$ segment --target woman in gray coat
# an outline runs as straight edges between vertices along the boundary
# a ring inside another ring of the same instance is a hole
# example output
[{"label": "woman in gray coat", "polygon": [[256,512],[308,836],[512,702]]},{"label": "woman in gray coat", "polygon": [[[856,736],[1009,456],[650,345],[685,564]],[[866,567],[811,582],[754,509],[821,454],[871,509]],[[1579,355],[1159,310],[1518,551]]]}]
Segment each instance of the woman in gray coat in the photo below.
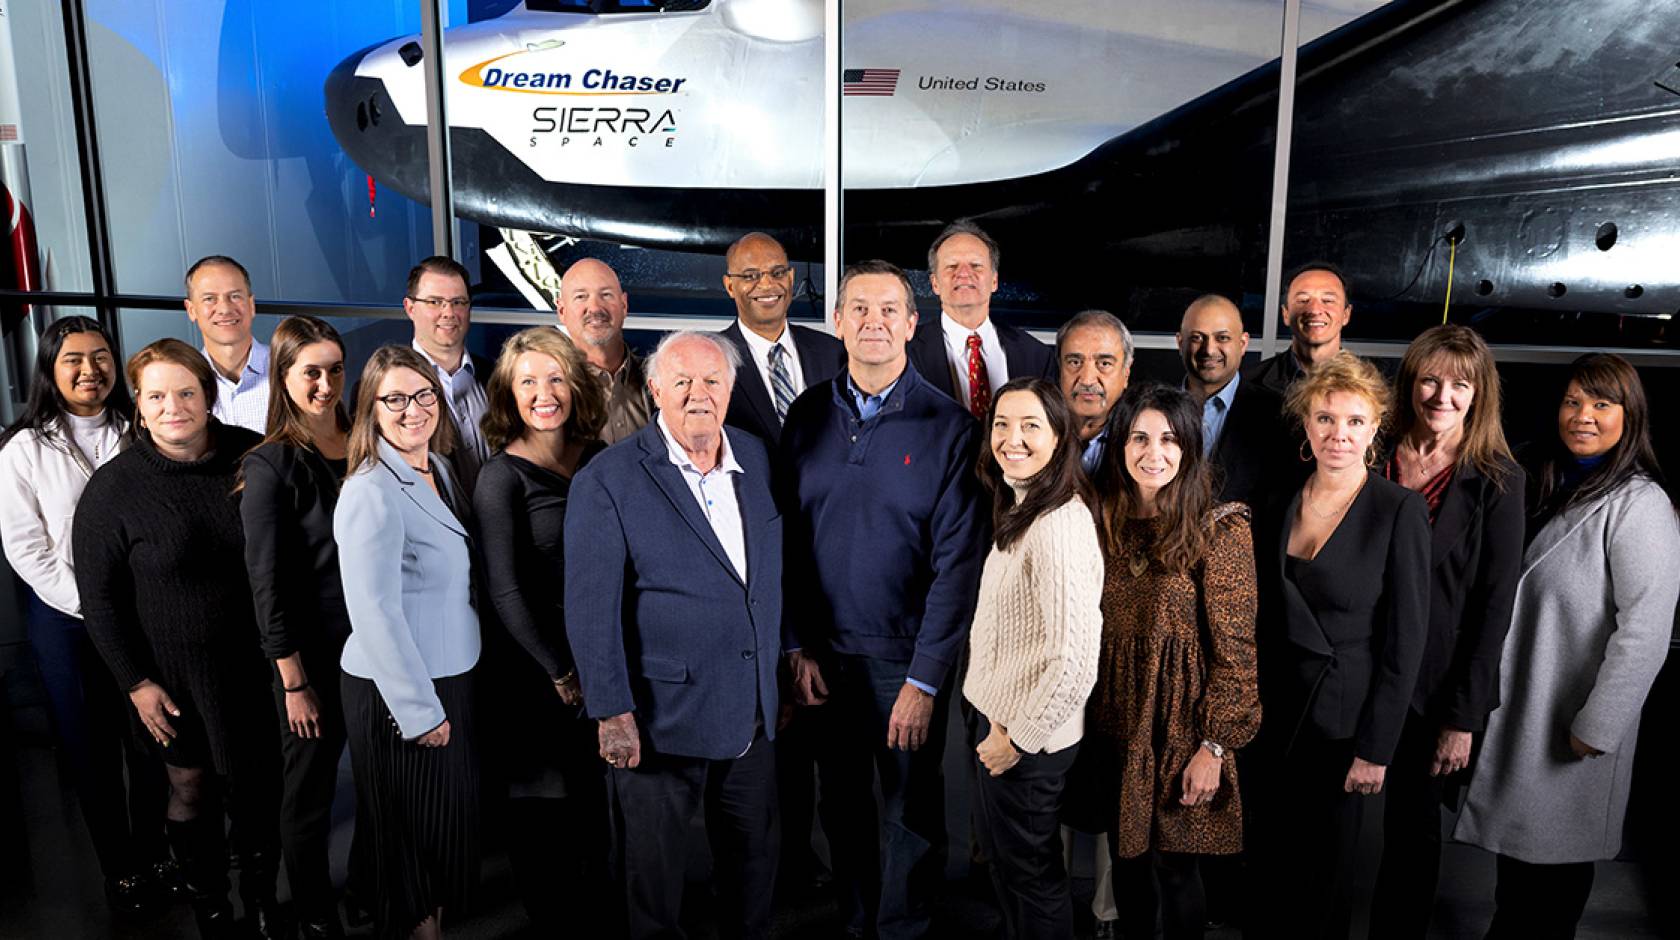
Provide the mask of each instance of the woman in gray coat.
[{"label": "woman in gray coat", "polygon": [[1487,938],[1572,938],[1591,889],[1596,860],[1615,857],[1620,847],[1641,708],[1666,655],[1680,583],[1672,575],[1680,559],[1680,528],[1649,441],[1647,401],[1639,378],[1628,362],[1612,354],[1589,354],[1574,362],[1558,413],[1559,446],[1540,468],[1510,632],[1502,649],[1500,707],[1493,712],[1455,836],[1499,854],[1496,911]]}]

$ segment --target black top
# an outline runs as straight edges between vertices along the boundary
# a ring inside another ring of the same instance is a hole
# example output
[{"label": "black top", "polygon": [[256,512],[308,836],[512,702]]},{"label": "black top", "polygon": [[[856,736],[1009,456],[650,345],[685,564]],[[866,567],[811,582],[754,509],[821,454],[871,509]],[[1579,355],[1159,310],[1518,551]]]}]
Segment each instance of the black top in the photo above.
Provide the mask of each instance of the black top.
[{"label": "black top", "polygon": [[[780,441],[781,421],[776,418],[772,399],[738,321],[719,332],[737,348],[744,361],[738,369],[725,423],[758,436],[773,448]],[[798,357],[805,389],[827,382],[846,367],[846,355],[842,342],[827,333],[794,324],[788,325]]]},{"label": "black top", "polygon": [[1256,540],[1257,569],[1262,587],[1259,639],[1261,688],[1268,723],[1284,735],[1285,747],[1304,728],[1323,739],[1352,739],[1356,755],[1374,764],[1390,764],[1415,689],[1426,638],[1429,598],[1430,529],[1423,497],[1372,472],[1333,533],[1312,561],[1289,571],[1287,544],[1301,496],[1289,491],[1279,507],[1265,515],[1269,532]]},{"label": "black top", "polygon": [[306,668],[337,668],[336,658],[351,630],[344,601],[333,529],[333,514],[347,462],[329,460],[313,449],[271,441],[250,452],[242,462],[245,484],[240,505],[244,535],[244,555],[265,655],[278,660],[303,650],[309,654]]},{"label": "black top", "polygon": [[260,441],[258,434],[211,419],[211,452],[195,462],[179,462],[161,455],[143,434],[132,447],[100,468],[90,480],[76,509],[72,538],[77,582],[88,632],[122,689],[129,690],[148,678],[159,683],[183,711],[196,712],[206,726],[212,757],[218,769],[227,767],[228,726],[243,720],[233,714],[244,690],[267,687],[267,669],[261,657],[245,557],[238,500],[232,495],[242,455]]},{"label": "black top", "polygon": [[[565,512],[571,480],[523,458],[500,451],[482,466],[473,498],[488,588],[496,613],[508,631],[553,680],[574,669],[565,629],[563,533]],[[579,459],[579,470],[605,447],[597,442],[587,447]]]}]

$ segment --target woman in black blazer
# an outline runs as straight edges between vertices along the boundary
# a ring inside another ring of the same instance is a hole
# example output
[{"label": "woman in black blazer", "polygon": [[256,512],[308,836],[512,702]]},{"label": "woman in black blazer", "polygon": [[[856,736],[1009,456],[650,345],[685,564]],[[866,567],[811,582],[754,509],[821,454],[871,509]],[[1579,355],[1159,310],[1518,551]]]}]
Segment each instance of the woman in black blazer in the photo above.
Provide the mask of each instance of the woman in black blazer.
[{"label": "woman in black blazer", "polygon": [[267,437],[243,459],[241,511],[245,541],[245,563],[251,583],[264,653],[273,664],[273,695],[281,727],[283,779],[280,834],[301,935],[307,939],[341,934],[330,878],[328,854],[332,802],[346,730],[339,693],[339,661],[350,626],[344,602],[332,524],[339,486],[345,474],[349,423],[341,403],[345,377],[343,344],[335,328],[315,317],[297,316],[282,321],[274,331]]},{"label": "woman in black blazer", "polygon": [[1423,651],[1428,607],[1429,523],[1424,499],[1367,468],[1375,461],[1375,438],[1389,410],[1389,388],[1374,365],[1344,352],[1319,365],[1289,389],[1288,409],[1302,424],[1315,468],[1304,484],[1270,512],[1269,529],[1259,541],[1263,595],[1259,636],[1260,684],[1265,719],[1258,751],[1259,798],[1251,816],[1261,884],[1260,936],[1343,939],[1348,934],[1363,797],[1381,792],[1405,720]]},{"label": "woman in black blazer", "polygon": [[1468,765],[1474,737],[1481,735],[1498,700],[1500,654],[1510,623],[1524,545],[1525,478],[1512,457],[1502,430],[1500,384],[1493,357],[1480,336],[1466,326],[1444,325],[1425,330],[1407,349],[1397,377],[1397,447],[1382,467],[1385,477],[1421,494],[1427,502],[1432,528],[1429,616],[1422,663],[1387,782],[1383,853],[1371,918],[1372,940],[1421,940],[1426,936],[1440,865],[1440,809],[1449,779]]}]

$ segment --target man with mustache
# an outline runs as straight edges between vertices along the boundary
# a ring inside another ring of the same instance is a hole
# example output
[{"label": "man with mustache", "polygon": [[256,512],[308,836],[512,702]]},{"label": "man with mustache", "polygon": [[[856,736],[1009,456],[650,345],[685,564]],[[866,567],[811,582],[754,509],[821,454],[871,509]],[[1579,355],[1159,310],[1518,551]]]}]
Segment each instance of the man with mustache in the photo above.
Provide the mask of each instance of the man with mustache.
[{"label": "man with mustache", "polygon": [[610,445],[631,436],[647,424],[654,409],[641,359],[627,346],[622,332],[628,309],[628,298],[615,272],[600,260],[584,258],[571,265],[563,274],[557,313],[563,329],[586,358],[590,370],[602,384],[607,396],[607,421],[601,432],[601,439]]},{"label": "man with mustache", "polygon": [[261,434],[266,432],[269,391],[269,346],[253,338],[254,304],[248,272],[237,260],[223,255],[210,255],[195,262],[186,272],[184,305],[190,321],[198,328],[205,342],[201,350],[212,367],[219,391],[212,414],[225,424],[237,425]]},{"label": "man with mustache", "polygon": [[1087,474],[1094,473],[1106,443],[1106,425],[1109,414],[1127,385],[1134,357],[1134,347],[1131,335],[1120,319],[1104,310],[1086,310],[1069,319],[1057,330],[1056,361],[1059,365],[1059,388],[1080,423],[1080,435],[1083,443],[1082,464]]},{"label": "man with mustache", "polygon": [[1252,503],[1261,497],[1292,440],[1282,419],[1282,401],[1255,377],[1245,378],[1239,373],[1249,341],[1237,306],[1223,296],[1209,294],[1193,300],[1183,315],[1177,340],[1186,372],[1184,386],[1203,406],[1203,444],[1205,453],[1220,472],[1219,498]]},{"label": "man with mustache", "polygon": [[[900,269],[885,261],[868,261],[848,267],[840,282],[833,319],[848,356],[846,370],[799,396],[788,413],[780,446],[777,485],[787,526],[788,594],[801,600],[797,616],[788,617],[794,700],[810,709],[819,730],[820,813],[831,844],[842,925],[852,935],[894,940],[931,936],[934,895],[943,881],[946,840],[941,756],[958,663],[974,612],[988,537],[974,466],[981,437],[977,421],[907,364],[906,342],[917,322],[912,285]],[[878,818],[874,793],[878,774],[885,812]]]},{"label": "man with mustache", "polygon": [[448,414],[455,423],[460,443],[451,459],[463,487],[470,492],[480,466],[490,454],[479,424],[489,408],[484,388],[494,364],[467,353],[466,343],[471,323],[471,303],[468,272],[461,264],[446,256],[431,256],[417,263],[408,275],[403,307],[414,327],[413,348],[436,369],[439,380],[447,394]]},{"label": "man with mustache", "polygon": [[[828,333],[788,323],[788,310],[794,296],[795,273],[781,244],[767,234],[755,232],[745,235],[728,248],[723,285],[737,305],[738,319],[720,333],[734,345],[749,367],[739,370],[726,423],[758,435],[773,447],[779,441],[783,421],[790,403],[808,387],[830,380],[844,363],[844,346]],[[777,748],[780,755],[788,750],[785,739]]]},{"label": "man with mustache", "polygon": [[1351,296],[1345,278],[1337,267],[1330,263],[1315,261],[1296,269],[1288,279],[1280,316],[1291,332],[1290,348],[1260,363],[1248,377],[1255,383],[1270,390],[1281,399],[1291,383],[1300,377],[1315,364],[1331,357],[1341,350],[1341,335],[1351,316]]},{"label": "man with mustache", "polygon": [[1055,381],[1055,361],[1051,349],[1023,331],[989,318],[990,299],[998,286],[999,246],[987,233],[969,221],[958,221],[946,227],[930,246],[928,257],[930,283],[941,304],[941,315],[920,324],[909,344],[910,360],[920,375],[931,385],[960,403],[975,417],[983,418],[997,389],[1014,376],[1038,376]]}]

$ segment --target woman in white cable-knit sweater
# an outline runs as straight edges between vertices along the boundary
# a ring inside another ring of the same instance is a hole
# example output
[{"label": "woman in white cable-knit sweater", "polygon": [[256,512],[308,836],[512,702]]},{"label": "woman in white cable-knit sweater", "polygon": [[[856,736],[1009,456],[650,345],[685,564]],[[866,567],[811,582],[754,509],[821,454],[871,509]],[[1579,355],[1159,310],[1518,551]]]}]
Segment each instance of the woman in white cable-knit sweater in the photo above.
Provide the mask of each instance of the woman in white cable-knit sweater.
[{"label": "woman in white cable-knit sweater", "polygon": [[1101,634],[1102,554],[1089,492],[1079,462],[1081,444],[1073,418],[1056,388],[1042,379],[1015,379],[1000,388],[988,415],[989,444],[976,469],[993,499],[994,540],[983,571],[962,694],[974,707],[970,731],[976,749],[978,834],[989,857],[1008,938],[1064,938],[1072,935],[1072,910],[1058,827],[1062,790],[1083,733],[1085,704],[1096,677]]}]

